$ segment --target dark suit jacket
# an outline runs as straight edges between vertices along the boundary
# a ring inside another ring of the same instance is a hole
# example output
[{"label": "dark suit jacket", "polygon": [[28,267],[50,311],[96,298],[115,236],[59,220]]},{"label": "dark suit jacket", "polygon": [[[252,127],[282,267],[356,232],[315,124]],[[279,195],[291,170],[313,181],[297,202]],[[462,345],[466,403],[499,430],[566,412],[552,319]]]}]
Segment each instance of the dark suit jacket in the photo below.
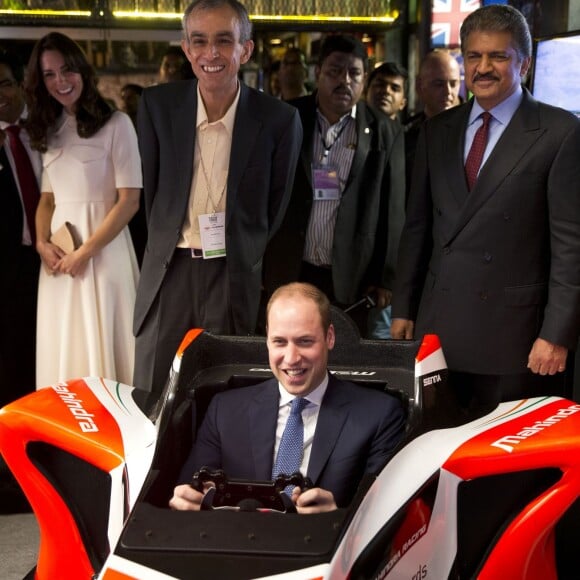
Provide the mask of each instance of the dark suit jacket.
[{"label": "dark suit jacket", "polygon": [[2,208],[0,212],[0,299],[0,407],[34,390],[35,380],[35,349],[37,294],[40,260],[35,248],[22,245],[23,226],[25,217],[15,175],[13,173],[4,146],[0,146],[0,191],[2,198]]},{"label": "dark suit jacket", "polygon": [[22,237],[24,214],[20,197],[15,179],[5,151],[4,146],[0,146],[0,183],[0,191],[2,191],[2,210],[0,214],[0,236],[2,250],[0,254],[0,262],[3,280],[2,287],[8,285],[9,281],[13,276],[13,272],[18,266],[19,254],[22,243]]},{"label": "dark suit jacket", "polygon": [[[403,406],[393,397],[331,377],[320,410],[307,474],[316,486],[332,491],[338,506],[348,505],[363,475],[380,471],[390,457],[404,430]],[[183,468],[180,483],[190,482],[194,472],[203,466],[223,469],[229,477],[256,480],[271,480],[279,400],[278,382],[275,378],[254,386],[228,391],[216,395],[211,402],[190,455]]]},{"label": "dark suit jacket", "polygon": [[[299,118],[294,109],[285,103],[242,85],[233,134],[227,189],[226,226],[227,269],[230,287],[231,308],[235,334],[247,334],[255,331],[262,280],[262,259],[267,243],[280,224],[287,206],[302,134]],[[135,308],[134,331],[137,335],[162,283],[175,249],[186,214],[192,179],[197,107],[197,81],[185,81],[160,85],[146,89],[140,100],[138,118],[138,134],[143,167],[145,205],[148,229],[148,241],[143,261]]]},{"label": "dark suit jacket", "polygon": [[[335,297],[339,303],[350,304],[356,301],[369,285],[392,289],[399,240],[404,221],[405,190],[404,147],[402,126],[361,102],[357,105],[356,118],[357,145],[349,176],[341,200],[337,217],[332,256],[332,271]],[[281,228],[270,245],[265,260],[265,284],[269,293],[282,284],[298,280],[313,197],[311,165],[313,160],[313,144],[317,127],[315,94],[290,101],[299,111],[304,130],[304,137],[290,204]]]},{"label": "dark suit jacket", "polygon": [[398,274],[393,303],[393,316],[416,320],[416,335],[432,332],[439,334],[450,369],[481,374],[512,374],[525,372],[529,351],[537,336],[572,349],[577,345],[580,318],[580,121],[565,111],[537,102],[526,90],[522,102],[481,171],[476,186],[468,193],[463,165],[464,138],[471,103],[447,111],[426,122],[418,144],[406,224],[401,243]]}]

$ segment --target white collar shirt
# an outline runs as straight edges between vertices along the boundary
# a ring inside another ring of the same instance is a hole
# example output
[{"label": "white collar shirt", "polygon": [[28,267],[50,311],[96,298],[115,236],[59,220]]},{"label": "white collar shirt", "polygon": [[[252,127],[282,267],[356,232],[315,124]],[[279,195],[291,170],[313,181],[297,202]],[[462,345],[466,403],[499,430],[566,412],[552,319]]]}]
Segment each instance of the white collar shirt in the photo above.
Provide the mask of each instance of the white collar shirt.
[{"label": "white collar shirt", "polygon": [[[520,85],[514,93],[500,103],[488,111],[492,116],[490,121],[486,146],[480,169],[483,167],[521,103],[523,98],[523,91]],[[480,104],[474,99],[468,122],[465,138],[464,153],[464,165],[466,160],[477,130],[482,125],[482,120],[480,116],[484,111]]]},{"label": "white collar shirt", "polygon": [[[335,124],[331,125],[317,108],[316,127],[314,133],[313,154],[312,165],[319,166],[324,160],[329,167],[337,168],[341,197],[345,188],[350,172],[356,148],[357,137],[356,130],[356,105]],[[331,266],[335,227],[339,208],[341,200],[322,200],[314,199],[307,228],[303,257],[305,261],[317,266]],[[326,149],[328,155],[324,155]]]},{"label": "white collar shirt", "polygon": [[240,96],[240,85],[232,104],[222,118],[214,122],[209,123],[207,113],[198,85],[197,94],[197,105],[196,133],[193,166],[193,174],[187,215],[182,229],[178,247],[202,249],[198,217],[201,215],[226,211],[227,186],[232,140],[236,114]]}]

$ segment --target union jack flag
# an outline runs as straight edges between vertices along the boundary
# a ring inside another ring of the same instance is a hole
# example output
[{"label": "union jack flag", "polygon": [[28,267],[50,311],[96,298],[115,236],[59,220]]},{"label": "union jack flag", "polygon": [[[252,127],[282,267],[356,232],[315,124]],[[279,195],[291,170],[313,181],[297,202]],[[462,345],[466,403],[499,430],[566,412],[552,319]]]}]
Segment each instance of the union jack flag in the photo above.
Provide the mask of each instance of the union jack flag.
[{"label": "union jack flag", "polygon": [[456,47],[460,45],[459,34],[461,25],[466,16],[481,6],[481,0],[432,0],[432,8],[431,41],[432,47]]}]

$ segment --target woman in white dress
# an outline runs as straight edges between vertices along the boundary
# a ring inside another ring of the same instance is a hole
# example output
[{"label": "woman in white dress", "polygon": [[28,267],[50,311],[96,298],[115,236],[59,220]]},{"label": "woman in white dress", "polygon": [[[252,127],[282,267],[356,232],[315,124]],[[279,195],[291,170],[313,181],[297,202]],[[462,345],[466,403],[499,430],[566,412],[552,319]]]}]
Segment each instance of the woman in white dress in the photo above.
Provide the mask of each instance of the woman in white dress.
[{"label": "woman in white dress", "polygon": [[[136,134],[130,118],[124,113],[112,110],[97,90],[95,73],[79,46],[68,37],[59,33],[50,33],[38,41],[33,50],[28,67],[27,91],[31,101],[27,125],[32,145],[43,153],[43,171],[40,200],[36,216],[37,248],[43,263],[39,284],[37,328],[37,388],[82,376],[100,376],[131,384],[134,358],[132,319],[138,276],[138,267],[127,224],[138,208],[142,177]],[[49,239],[66,222],[72,224],[80,245],[68,254]]]}]

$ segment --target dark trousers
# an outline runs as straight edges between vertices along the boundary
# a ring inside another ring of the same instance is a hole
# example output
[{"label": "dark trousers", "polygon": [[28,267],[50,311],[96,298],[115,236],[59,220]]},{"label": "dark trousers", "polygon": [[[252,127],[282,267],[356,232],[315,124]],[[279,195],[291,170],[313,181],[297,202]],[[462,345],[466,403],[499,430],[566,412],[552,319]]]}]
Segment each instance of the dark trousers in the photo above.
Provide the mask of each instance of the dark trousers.
[{"label": "dark trousers", "polygon": [[233,327],[232,321],[226,260],[222,258],[206,260],[200,258],[192,259],[189,251],[177,249],[155,301],[149,312],[139,333],[136,337],[135,366],[133,385],[138,388],[153,392],[160,393],[165,384],[178,347],[187,331],[192,328],[201,328],[216,334],[231,334]]},{"label": "dark trousers", "polygon": [[501,402],[541,396],[561,396],[571,398],[569,390],[569,381],[565,372],[550,376],[542,376],[529,372],[512,375],[486,375],[454,371],[449,370],[449,383],[461,406],[468,409],[485,408],[494,408]]},{"label": "dark trousers", "polygon": [[2,273],[0,293],[0,407],[34,391],[36,382],[35,370],[36,319],[38,282],[40,259],[35,249],[29,246],[21,246],[17,260]]},{"label": "dark trousers", "polygon": [[[326,294],[331,303],[342,310],[346,310],[350,305],[340,303],[336,300],[334,292],[332,276],[332,269],[328,267],[315,266],[307,262],[303,261],[301,266],[300,281],[309,283],[315,286]],[[367,332],[368,310],[365,303],[361,303],[360,305],[349,310],[348,314],[356,324],[362,337],[367,337]]]}]

